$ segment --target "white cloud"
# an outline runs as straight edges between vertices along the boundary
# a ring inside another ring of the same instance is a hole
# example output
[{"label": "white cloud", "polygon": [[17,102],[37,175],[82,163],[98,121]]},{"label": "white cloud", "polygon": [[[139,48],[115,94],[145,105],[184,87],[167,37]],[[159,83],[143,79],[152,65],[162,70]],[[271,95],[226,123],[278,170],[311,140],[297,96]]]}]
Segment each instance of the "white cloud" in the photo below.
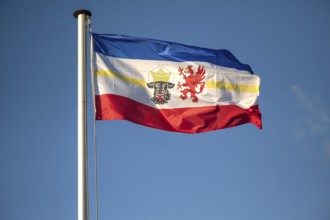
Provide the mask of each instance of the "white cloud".
[{"label": "white cloud", "polygon": [[324,102],[321,101],[320,98],[316,97],[307,96],[299,86],[294,85],[289,88],[295,98],[299,106],[301,111],[299,111],[300,115],[297,118],[295,122],[294,133],[296,140],[302,141],[312,137],[319,138],[320,142],[325,150],[330,157],[330,138],[328,137],[330,132],[330,114]]}]

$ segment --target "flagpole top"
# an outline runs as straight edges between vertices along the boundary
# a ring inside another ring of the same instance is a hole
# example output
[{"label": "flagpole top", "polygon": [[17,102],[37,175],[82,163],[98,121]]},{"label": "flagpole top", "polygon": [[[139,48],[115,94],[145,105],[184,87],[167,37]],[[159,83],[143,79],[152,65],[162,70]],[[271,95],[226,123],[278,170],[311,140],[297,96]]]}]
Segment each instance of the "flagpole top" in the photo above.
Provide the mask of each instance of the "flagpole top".
[{"label": "flagpole top", "polygon": [[84,14],[89,16],[90,18],[92,15],[92,14],[89,10],[83,9],[78,9],[80,10],[76,10],[73,14],[75,18],[77,18],[79,14]]}]

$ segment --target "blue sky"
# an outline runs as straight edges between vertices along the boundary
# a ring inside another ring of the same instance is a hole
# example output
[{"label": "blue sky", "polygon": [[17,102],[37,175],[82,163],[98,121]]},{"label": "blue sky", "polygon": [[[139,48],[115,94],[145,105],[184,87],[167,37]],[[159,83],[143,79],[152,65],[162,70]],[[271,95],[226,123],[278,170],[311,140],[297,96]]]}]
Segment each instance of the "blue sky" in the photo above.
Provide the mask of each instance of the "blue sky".
[{"label": "blue sky", "polygon": [[[300,1],[242,1],[186,1],[147,1],[107,1],[103,0],[87,1],[35,1],[3,0],[0,4],[2,10],[0,52],[0,96],[1,100],[0,117],[1,124],[0,143],[0,219],[11,220],[77,219],[77,21],[72,14],[76,9],[86,8],[92,11],[92,28],[95,33],[112,33],[151,38],[216,49],[229,49],[242,63],[248,63],[261,78],[260,109],[263,115],[263,129],[259,130],[254,125],[248,124],[233,128],[195,135],[172,133],[143,127],[124,121],[96,122],[98,155],[99,199],[99,219],[134,220],[200,220],[237,219],[326,220],[330,218],[330,104],[328,83],[330,79],[330,2],[326,0]],[[90,209],[91,219],[95,219],[92,101],[89,89],[89,115]]]}]

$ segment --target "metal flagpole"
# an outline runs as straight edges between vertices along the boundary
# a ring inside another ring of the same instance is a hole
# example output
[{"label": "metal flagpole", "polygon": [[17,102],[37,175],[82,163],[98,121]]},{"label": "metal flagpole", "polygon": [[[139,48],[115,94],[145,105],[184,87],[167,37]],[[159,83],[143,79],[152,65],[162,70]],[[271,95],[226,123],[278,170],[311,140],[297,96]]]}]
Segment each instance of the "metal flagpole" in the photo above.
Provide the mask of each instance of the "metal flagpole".
[{"label": "metal flagpole", "polygon": [[74,16],[78,19],[78,180],[78,220],[88,220],[88,192],[87,165],[87,94],[86,90],[87,84],[86,80],[87,76],[86,71],[87,67],[86,58],[86,20],[87,16],[91,17],[91,12],[87,10],[78,10],[74,12]]}]

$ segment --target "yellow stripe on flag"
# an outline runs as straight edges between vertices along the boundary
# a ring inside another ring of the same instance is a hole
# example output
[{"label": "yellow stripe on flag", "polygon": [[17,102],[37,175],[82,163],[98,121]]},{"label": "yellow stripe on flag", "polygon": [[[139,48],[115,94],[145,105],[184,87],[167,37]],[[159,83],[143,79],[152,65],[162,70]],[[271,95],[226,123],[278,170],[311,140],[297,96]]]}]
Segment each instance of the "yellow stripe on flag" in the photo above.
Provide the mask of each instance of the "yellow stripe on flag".
[{"label": "yellow stripe on flag", "polygon": [[146,87],[146,83],[145,80],[135,78],[131,77],[124,76],[116,73],[110,70],[98,70],[97,72],[96,70],[96,75],[99,76],[113,77],[116,78],[121,79],[121,80],[131,84],[139,86],[144,88]]},{"label": "yellow stripe on flag", "polygon": [[228,83],[212,81],[208,81],[207,83],[206,81],[206,87],[209,88],[216,88],[226,90],[230,90],[240,92],[258,93],[259,91],[259,86],[249,85],[244,85]]},{"label": "yellow stripe on flag", "polygon": [[[212,81],[207,81],[206,83],[206,87],[212,89],[218,89],[234,91],[240,92],[259,93],[259,86],[249,85],[244,85],[228,83]],[[145,88],[147,83],[145,80],[131,77],[124,76],[116,73],[110,70],[99,70],[95,72],[97,76],[101,76],[117,78],[125,82],[138,86]]]}]

